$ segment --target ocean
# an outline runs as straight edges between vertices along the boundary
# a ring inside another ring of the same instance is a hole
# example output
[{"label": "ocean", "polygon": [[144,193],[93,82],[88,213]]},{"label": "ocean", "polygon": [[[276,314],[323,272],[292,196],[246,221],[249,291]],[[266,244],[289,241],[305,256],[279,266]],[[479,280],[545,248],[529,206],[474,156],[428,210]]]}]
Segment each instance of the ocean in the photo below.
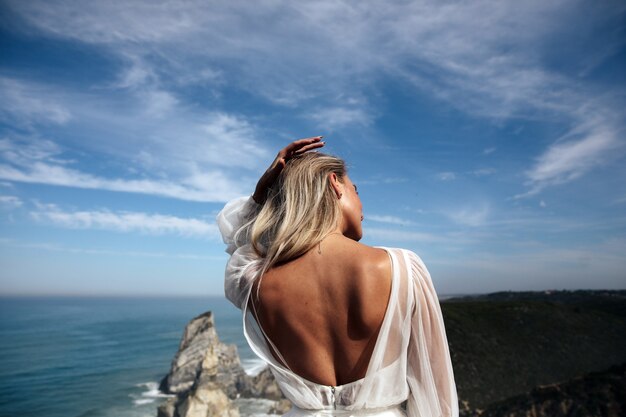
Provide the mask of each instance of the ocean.
[{"label": "ocean", "polygon": [[[148,297],[0,297],[0,417],[156,417],[158,405],[167,399],[158,390],[159,381],[168,373],[173,358],[177,351],[186,324],[193,318],[207,311],[213,311],[218,335],[222,342],[237,345],[242,364],[248,373],[253,374],[262,369],[263,364],[250,349],[243,336],[241,312],[223,297],[182,298]],[[262,401],[243,401],[238,403],[242,417],[262,414],[261,409],[267,410],[267,404]]]},{"label": "ocean", "polygon": [[83,297],[0,297],[0,417],[157,417],[157,406],[166,399],[157,389],[160,381],[168,372],[173,358],[177,351],[185,326],[192,318],[206,311],[213,311],[218,334],[222,342],[237,345],[245,369],[253,374],[263,364],[248,347],[242,334],[241,313],[222,297],[185,298]]}]

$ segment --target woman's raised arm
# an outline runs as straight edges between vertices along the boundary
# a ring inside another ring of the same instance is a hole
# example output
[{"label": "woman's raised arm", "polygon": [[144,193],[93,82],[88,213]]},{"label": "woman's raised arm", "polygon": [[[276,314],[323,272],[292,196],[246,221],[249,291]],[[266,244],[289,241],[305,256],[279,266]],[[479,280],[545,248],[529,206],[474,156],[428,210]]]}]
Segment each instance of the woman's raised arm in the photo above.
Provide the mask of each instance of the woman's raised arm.
[{"label": "woman's raised arm", "polygon": [[325,142],[321,142],[322,136],[316,136],[297,140],[291,143],[279,151],[275,159],[270,166],[262,176],[258,182],[252,198],[259,204],[263,204],[266,198],[268,189],[272,186],[289,159],[304,152],[324,146]]}]

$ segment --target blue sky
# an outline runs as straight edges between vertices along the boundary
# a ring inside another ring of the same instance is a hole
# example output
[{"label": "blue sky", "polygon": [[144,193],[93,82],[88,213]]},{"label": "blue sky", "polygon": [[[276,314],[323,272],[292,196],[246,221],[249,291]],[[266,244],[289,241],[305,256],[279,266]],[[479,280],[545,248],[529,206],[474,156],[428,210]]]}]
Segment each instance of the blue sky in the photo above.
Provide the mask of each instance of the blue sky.
[{"label": "blue sky", "polygon": [[228,199],[251,193],[257,180],[280,147],[294,139],[324,134],[328,152],[345,158],[364,204],[364,244],[411,248],[424,259],[439,294],[526,290],[626,287],[626,117],[626,7],[619,1],[336,2],[206,2],[4,0],[0,5],[0,294],[221,295],[225,255],[214,217]]}]

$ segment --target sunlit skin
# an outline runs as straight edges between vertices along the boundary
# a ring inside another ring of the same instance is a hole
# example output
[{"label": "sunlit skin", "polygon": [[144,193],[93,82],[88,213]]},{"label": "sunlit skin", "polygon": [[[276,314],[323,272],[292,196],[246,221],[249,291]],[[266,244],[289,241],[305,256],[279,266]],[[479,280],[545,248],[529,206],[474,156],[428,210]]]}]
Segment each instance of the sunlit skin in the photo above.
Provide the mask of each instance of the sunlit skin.
[{"label": "sunlit skin", "polygon": [[[358,243],[362,236],[362,206],[356,187],[347,175],[341,178],[331,173],[329,180],[342,209],[342,219],[336,230],[302,256],[298,258],[270,269],[264,276],[260,290],[260,299],[256,306],[261,325],[285,359],[289,367],[303,378],[321,384],[333,386],[342,385],[364,377],[385,314],[391,288],[391,262],[386,251]],[[305,151],[322,147],[321,136],[294,142],[280,152],[284,154],[308,147]],[[272,170],[281,163],[278,156],[267,171]],[[276,173],[266,173],[259,182],[266,181]],[[262,192],[263,184],[256,191]]]}]

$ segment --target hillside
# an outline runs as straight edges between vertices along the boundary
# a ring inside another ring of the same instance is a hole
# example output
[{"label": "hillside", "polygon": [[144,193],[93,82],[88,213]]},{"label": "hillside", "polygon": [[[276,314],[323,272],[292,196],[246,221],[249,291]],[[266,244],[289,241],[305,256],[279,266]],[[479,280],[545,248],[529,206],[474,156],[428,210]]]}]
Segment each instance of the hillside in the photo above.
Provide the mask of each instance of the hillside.
[{"label": "hillside", "polygon": [[470,408],[484,409],[490,404],[513,397],[528,395],[535,387],[563,382],[593,372],[602,371],[614,365],[626,362],[626,291],[579,291],[525,292],[503,292],[471,297],[454,298],[441,302],[460,400]]},{"label": "hillside", "polygon": [[486,409],[472,415],[468,414],[467,417],[514,417],[521,416],[548,417],[620,417],[626,413],[626,362],[600,372],[593,372],[559,384],[553,384],[536,387],[529,393],[509,398],[489,405]]}]

